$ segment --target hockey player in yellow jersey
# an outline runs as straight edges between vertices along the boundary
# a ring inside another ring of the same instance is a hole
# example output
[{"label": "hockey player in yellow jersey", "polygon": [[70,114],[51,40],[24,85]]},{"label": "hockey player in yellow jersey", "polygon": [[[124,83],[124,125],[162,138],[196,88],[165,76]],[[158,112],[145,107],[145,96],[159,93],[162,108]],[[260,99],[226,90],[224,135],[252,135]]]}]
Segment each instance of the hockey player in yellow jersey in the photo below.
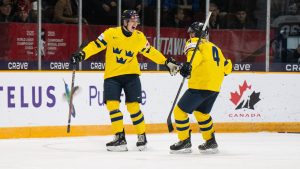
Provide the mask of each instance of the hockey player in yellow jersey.
[{"label": "hockey player in yellow jersey", "polygon": [[124,90],[126,98],[126,105],[132,121],[138,135],[138,140],[136,145],[140,151],[145,150],[147,142],[145,131],[145,125],[143,113],[140,109],[141,97],[141,84],[139,76],[141,74],[139,65],[138,63],[137,54],[140,53],[158,64],[165,64],[171,75],[175,75],[180,68],[172,58],[167,59],[157,50],[149,44],[144,34],[136,29],[139,23],[139,17],[135,10],[125,10],[122,14],[122,26],[110,28],[104,31],[96,40],[92,41],[79,52],[72,55],[71,62],[74,64],[87,59],[97,53],[105,49],[106,49],[106,53],[105,57],[106,63],[104,75],[104,98],[110,117],[113,132],[115,136],[114,140],[106,144],[107,150],[110,151],[127,151],[127,145],[123,123],[123,115],[119,108],[120,102],[121,91]]},{"label": "hockey player in yellow jersey", "polygon": [[[179,142],[170,146],[170,153],[191,153],[191,132],[188,114],[194,114],[199,126],[202,136],[205,141],[203,144],[198,146],[199,152],[217,152],[218,145],[215,138],[213,123],[210,112],[219,93],[224,76],[228,75],[232,70],[232,64],[230,60],[225,58],[222,53],[220,48],[206,39],[209,30],[206,28],[202,31],[204,24],[200,22],[195,22],[189,27],[188,31],[190,38],[186,43],[184,51],[187,58],[187,62],[185,62],[180,70],[180,73],[183,77],[188,79],[188,89],[179,100],[174,110],[175,122],[179,140]],[[196,52],[191,64],[190,61],[194,51]],[[200,44],[196,47],[198,39],[201,38]]]}]

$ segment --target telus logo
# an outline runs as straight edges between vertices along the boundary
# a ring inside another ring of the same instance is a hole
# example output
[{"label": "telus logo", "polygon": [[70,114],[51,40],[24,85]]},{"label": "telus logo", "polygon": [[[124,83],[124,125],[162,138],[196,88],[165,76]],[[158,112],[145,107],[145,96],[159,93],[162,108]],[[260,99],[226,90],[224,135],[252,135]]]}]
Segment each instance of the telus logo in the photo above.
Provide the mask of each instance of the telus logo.
[{"label": "telus logo", "polygon": [[44,105],[50,108],[55,106],[56,102],[56,98],[54,94],[55,88],[54,86],[46,86],[48,87],[36,86],[27,87],[21,86],[0,86],[0,107],[5,105],[8,108],[26,108],[31,107],[38,108]]}]

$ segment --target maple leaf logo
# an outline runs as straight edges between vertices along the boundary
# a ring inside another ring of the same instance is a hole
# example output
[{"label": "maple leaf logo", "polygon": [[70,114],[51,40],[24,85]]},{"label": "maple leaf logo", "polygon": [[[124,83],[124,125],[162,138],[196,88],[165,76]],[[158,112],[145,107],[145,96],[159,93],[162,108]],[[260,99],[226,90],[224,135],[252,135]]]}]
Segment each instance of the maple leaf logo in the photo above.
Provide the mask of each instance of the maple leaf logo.
[{"label": "maple leaf logo", "polygon": [[251,85],[248,85],[246,81],[246,79],[241,87],[241,85],[239,85],[239,93],[238,91],[232,92],[230,92],[231,97],[230,100],[234,105],[237,105],[236,110],[239,109],[244,108],[253,109],[254,111],[254,105],[262,99],[259,98],[260,92],[256,92],[251,90]]},{"label": "maple leaf logo", "polygon": [[230,95],[231,93],[231,99],[230,99],[236,106],[237,104],[240,100],[242,95],[243,95],[244,91],[245,91],[248,89],[246,88],[251,89],[251,86],[248,86],[247,81],[246,83],[246,79],[241,87],[239,84],[239,94],[236,90],[233,94],[231,91]]}]

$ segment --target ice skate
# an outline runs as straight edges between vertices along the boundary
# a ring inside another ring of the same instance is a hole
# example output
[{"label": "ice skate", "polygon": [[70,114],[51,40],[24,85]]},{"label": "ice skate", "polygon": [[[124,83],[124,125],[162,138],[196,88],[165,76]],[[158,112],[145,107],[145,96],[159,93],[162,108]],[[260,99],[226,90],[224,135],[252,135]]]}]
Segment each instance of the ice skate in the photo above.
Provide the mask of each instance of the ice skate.
[{"label": "ice skate", "polygon": [[213,154],[218,152],[218,145],[215,139],[214,133],[212,133],[212,138],[208,140],[204,143],[203,144],[198,146],[198,148],[201,154],[202,153],[211,153]]},{"label": "ice skate", "polygon": [[190,137],[185,140],[181,141],[180,141],[170,146],[170,153],[173,154],[181,154],[190,153],[192,152],[191,148],[192,146],[191,142]]},{"label": "ice skate", "polygon": [[144,151],[148,148],[146,147],[147,141],[145,133],[142,134],[138,134],[138,140],[136,144],[136,145],[139,150],[140,151]]},{"label": "ice skate", "polygon": [[127,146],[127,144],[124,131],[122,132],[116,133],[113,141],[110,142],[106,144],[107,150],[110,151],[120,152],[124,151],[128,151]]}]

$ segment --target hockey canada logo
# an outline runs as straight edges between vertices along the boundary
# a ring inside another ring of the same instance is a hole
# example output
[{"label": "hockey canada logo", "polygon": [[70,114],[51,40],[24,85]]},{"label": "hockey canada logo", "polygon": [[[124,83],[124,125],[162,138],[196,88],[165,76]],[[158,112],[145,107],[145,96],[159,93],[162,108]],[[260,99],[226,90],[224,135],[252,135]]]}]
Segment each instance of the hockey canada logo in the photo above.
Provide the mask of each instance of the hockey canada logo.
[{"label": "hockey canada logo", "polygon": [[231,95],[230,101],[236,106],[235,110],[246,108],[246,109],[250,109],[254,110],[254,105],[260,101],[261,99],[259,98],[260,94],[260,92],[256,92],[251,89],[251,85],[248,85],[246,81],[246,79],[241,87],[239,84],[239,91],[232,92],[230,93]]}]

